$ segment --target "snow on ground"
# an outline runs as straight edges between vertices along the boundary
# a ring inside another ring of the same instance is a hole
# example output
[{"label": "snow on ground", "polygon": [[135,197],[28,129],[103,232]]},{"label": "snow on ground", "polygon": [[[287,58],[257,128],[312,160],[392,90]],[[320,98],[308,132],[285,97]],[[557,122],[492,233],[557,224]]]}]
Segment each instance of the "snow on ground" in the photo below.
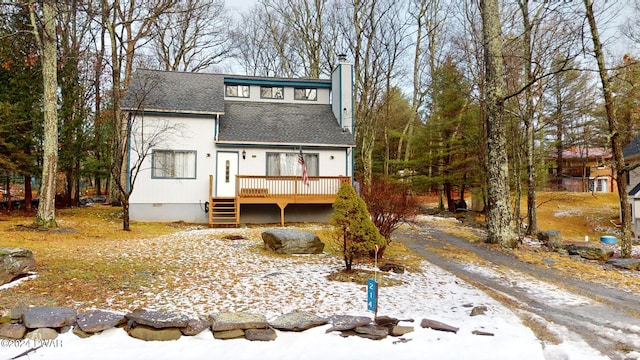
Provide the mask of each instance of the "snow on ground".
[{"label": "snow on ground", "polygon": [[[246,340],[215,340],[210,332],[169,342],[146,342],[129,337],[123,329],[112,329],[87,339],[81,339],[70,333],[62,334],[56,340],[29,354],[29,359],[207,359],[330,359],[334,360],[358,358],[431,359],[547,359],[606,359],[578,339],[551,346],[544,344],[509,310],[481,291],[439,268],[424,261],[421,272],[390,275],[401,281],[403,285],[379,288],[379,314],[416,321],[402,324],[414,326],[415,331],[404,336],[409,342],[399,343],[392,337],[377,341],[354,337],[342,338],[338,332],[324,333],[329,325],[299,333],[277,332],[278,338],[272,342],[250,342]],[[269,319],[297,309],[326,316],[343,314],[373,316],[366,308],[366,288],[360,284],[328,281],[325,276],[344,267],[339,259],[326,253],[321,255],[275,256],[261,251],[256,229],[208,229],[184,231],[173,235],[143,241],[129,247],[123,246],[120,254],[104,254],[116,257],[139,257],[158,256],[164,263],[166,270],[159,274],[141,274],[152,278],[152,285],[139,291],[133,303],[127,303],[123,294],[114,294],[109,305],[81,304],[127,312],[141,305],[148,309],[170,311],[195,316],[224,311],[243,311],[264,314]],[[2,342],[0,350],[1,357],[13,357],[42,342]],[[420,328],[420,321],[425,318],[439,321],[461,328],[456,334]],[[557,290],[530,281],[527,286],[543,295]],[[485,305],[489,309],[485,315],[470,317],[471,306]],[[237,240],[222,239],[228,233],[243,233],[249,239]],[[496,336],[472,335],[473,330],[489,332]]]}]

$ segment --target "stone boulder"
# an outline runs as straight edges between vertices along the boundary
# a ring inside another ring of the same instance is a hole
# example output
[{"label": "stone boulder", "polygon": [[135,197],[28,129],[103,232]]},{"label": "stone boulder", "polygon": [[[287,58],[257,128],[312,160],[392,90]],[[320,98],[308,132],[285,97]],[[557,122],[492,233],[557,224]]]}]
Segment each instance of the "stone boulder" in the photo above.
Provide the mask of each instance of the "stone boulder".
[{"label": "stone boulder", "polygon": [[270,326],[278,330],[299,332],[307,330],[314,327],[324,325],[328,323],[327,319],[318,316],[307,312],[299,312],[294,312],[282,315],[269,322]]},{"label": "stone boulder", "polygon": [[137,324],[153,327],[157,329],[172,328],[183,328],[188,326],[190,318],[183,315],[157,311],[153,311],[141,309],[137,309],[130,313],[124,316],[129,320],[131,320]]},{"label": "stone boulder", "polygon": [[282,254],[319,254],[323,252],[324,248],[324,243],[313,233],[297,229],[270,229],[262,232],[262,238],[266,249]]},{"label": "stone boulder", "polygon": [[0,248],[0,285],[8,283],[17,277],[28,273],[36,268],[35,262],[33,254],[30,250],[19,248]]},{"label": "stone boulder", "polygon": [[629,270],[634,271],[636,271],[640,269],[640,259],[632,258],[617,258],[613,259],[609,259],[606,263],[615,267]]},{"label": "stone boulder", "polygon": [[537,237],[540,242],[547,247],[553,250],[559,249],[563,247],[561,231],[556,230],[549,230],[547,231],[542,231],[537,234]]},{"label": "stone boulder", "polygon": [[77,315],[76,311],[72,309],[61,307],[39,307],[26,311],[22,316],[22,321],[25,327],[30,329],[41,328],[61,328],[67,326],[71,326],[75,324]]},{"label": "stone boulder", "polygon": [[614,250],[591,246],[573,245],[564,246],[570,255],[578,255],[583,258],[591,260],[596,260],[603,263],[610,259],[614,255]]},{"label": "stone boulder", "polygon": [[124,315],[112,312],[101,310],[91,310],[77,315],[77,325],[83,332],[90,333],[96,333],[115,327],[122,325],[127,321]]}]

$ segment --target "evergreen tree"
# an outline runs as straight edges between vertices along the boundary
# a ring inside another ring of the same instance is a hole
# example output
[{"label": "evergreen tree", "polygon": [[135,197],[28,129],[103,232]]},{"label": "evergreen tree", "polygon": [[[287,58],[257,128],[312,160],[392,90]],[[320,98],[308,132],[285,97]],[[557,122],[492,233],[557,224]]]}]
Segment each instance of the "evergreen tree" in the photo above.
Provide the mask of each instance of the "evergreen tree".
[{"label": "evergreen tree", "polygon": [[386,241],[381,235],[371,219],[364,200],[357,195],[353,187],[349,184],[345,182],[340,189],[333,205],[334,212],[330,218],[330,222],[335,228],[338,239],[341,240],[341,249],[343,256],[346,270],[351,272],[353,262],[355,258],[362,256],[373,251],[374,245],[378,245],[381,248],[386,245]]}]

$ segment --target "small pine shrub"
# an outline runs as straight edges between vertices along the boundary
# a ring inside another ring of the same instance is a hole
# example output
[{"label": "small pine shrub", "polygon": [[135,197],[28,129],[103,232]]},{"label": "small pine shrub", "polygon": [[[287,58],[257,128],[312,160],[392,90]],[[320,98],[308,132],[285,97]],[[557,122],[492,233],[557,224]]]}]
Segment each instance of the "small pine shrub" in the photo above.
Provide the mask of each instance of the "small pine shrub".
[{"label": "small pine shrub", "polygon": [[353,187],[349,184],[345,182],[340,189],[333,205],[334,212],[330,219],[330,223],[335,228],[338,240],[342,245],[340,249],[343,255],[346,270],[351,271],[354,259],[364,256],[371,252],[376,244],[381,248],[385,246],[386,242],[372,221],[364,200],[357,195]]}]

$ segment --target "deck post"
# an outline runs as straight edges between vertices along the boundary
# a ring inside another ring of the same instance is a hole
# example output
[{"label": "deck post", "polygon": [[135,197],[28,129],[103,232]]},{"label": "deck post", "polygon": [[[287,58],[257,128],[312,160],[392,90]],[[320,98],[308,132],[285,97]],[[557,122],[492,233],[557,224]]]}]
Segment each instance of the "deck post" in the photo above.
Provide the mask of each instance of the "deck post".
[{"label": "deck post", "polygon": [[283,203],[279,202],[278,205],[281,211],[281,227],[284,227],[285,219],[285,209],[288,204],[289,203]]}]

